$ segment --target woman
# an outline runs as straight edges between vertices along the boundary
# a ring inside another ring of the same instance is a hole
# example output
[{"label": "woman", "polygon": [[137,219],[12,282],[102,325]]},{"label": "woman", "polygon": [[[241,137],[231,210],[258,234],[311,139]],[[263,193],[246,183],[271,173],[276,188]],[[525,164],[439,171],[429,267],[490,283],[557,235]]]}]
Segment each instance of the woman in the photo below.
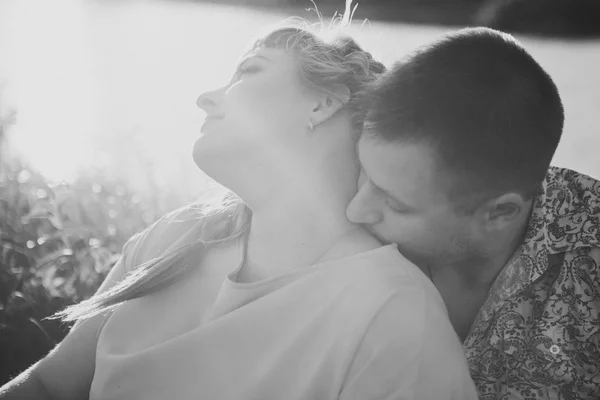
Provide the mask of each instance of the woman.
[{"label": "woman", "polygon": [[49,355],[8,386],[2,399],[18,397],[76,399],[161,399],[476,399],[460,344],[449,323],[443,303],[434,286],[420,270],[401,256],[393,245],[383,246],[365,231],[346,220],[345,208],[357,189],[358,167],[355,155],[355,139],[363,120],[355,101],[359,92],[385,68],[348,38],[327,43],[301,28],[282,28],[257,41],[244,58],[230,82],[221,89],[199,96],[198,104],[207,114],[201,137],[194,146],[193,158],[204,172],[233,192],[217,204],[200,204],[166,216],[127,243],[122,257],[94,297],[64,312],[66,320],[78,320],[68,337]]}]

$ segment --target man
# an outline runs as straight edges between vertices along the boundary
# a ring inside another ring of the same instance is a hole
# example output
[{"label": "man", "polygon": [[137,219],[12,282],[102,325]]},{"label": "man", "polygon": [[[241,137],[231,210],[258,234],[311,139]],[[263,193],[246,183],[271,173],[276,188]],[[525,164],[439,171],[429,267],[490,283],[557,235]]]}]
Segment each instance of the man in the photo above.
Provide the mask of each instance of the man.
[{"label": "man", "polygon": [[600,182],[587,176],[549,165],[562,134],[564,115],[560,98],[552,79],[511,36],[488,29],[464,29],[420,49],[393,67],[372,89],[367,102],[370,108],[358,149],[364,172],[359,192],[347,209],[351,221],[364,224],[383,241],[397,243],[400,251],[430,276],[445,300],[452,323],[461,339],[481,399],[600,399]]}]

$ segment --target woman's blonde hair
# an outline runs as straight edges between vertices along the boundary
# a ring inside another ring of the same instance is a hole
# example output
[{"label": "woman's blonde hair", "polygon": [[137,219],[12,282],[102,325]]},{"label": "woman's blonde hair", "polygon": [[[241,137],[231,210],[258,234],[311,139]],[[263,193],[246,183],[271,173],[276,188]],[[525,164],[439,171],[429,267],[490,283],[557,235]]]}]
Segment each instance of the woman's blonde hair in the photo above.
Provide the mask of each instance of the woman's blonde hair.
[{"label": "woman's blonde hair", "polygon": [[[197,220],[198,240],[191,244],[184,245],[134,267],[123,280],[108,290],[78,304],[72,306],[54,315],[65,321],[73,321],[86,319],[111,310],[123,302],[145,296],[165,288],[185,276],[199,261],[204,249],[215,244],[234,241],[240,238],[249,230],[251,219],[251,211],[240,199],[231,193],[227,193],[224,197],[186,207],[167,216],[166,219],[175,218],[186,210],[191,210]],[[263,48],[278,48],[289,52],[298,59],[302,77],[306,84],[316,89],[335,93],[337,87],[343,85],[349,89],[350,99],[344,106],[352,116],[356,133],[361,131],[364,113],[356,100],[367,85],[385,70],[384,64],[376,61],[350,37],[338,35],[331,40],[321,38],[323,33],[339,32],[350,24],[352,13],[350,9],[351,1],[347,1],[346,12],[334,19],[327,28],[320,17],[320,33],[312,33],[315,27],[302,20],[285,21],[287,26],[276,28],[254,42],[250,52]]]}]

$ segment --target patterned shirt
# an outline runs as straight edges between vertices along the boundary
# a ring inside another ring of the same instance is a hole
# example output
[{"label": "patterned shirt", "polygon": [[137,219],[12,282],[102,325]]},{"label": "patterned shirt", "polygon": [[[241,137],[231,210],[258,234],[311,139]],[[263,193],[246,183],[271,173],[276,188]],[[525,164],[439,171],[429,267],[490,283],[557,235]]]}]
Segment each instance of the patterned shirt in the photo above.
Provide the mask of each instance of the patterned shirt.
[{"label": "patterned shirt", "polygon": [[501,399],[563,399],[567,400],[600,399],[600,181],[566,169],[551,167],[541,188],[536,196],[526,235],[523,243],[498,276],[464,343],[465,350],[472,376],[479,390],[480,400]]}]

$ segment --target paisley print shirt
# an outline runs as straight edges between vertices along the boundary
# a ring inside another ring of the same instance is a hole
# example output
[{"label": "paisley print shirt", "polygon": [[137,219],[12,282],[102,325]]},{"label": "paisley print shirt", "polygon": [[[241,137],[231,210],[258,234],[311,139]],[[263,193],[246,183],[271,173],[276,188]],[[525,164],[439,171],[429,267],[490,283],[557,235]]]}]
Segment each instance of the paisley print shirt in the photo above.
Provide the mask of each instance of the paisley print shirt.
[{"label": "paisley print shirt", "polygon": [[473,378],[478,388],[481,400],[533,399],[600,400],[600,182],[589,177],[569,170],[551,167],[536,197],[527,232],[522,244],[497,278],[464,343],[464,347]]}]

